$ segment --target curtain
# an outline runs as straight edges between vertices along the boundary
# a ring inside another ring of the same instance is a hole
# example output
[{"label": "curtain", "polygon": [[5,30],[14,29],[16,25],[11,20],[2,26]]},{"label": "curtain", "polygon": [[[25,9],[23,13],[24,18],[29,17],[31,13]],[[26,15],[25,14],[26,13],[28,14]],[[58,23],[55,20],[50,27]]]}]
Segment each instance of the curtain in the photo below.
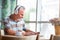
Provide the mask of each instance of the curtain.
[{"label": "curtain", "polygon": [[1,5],[2,5],[2,1],[0,0],[0,28],[1,30],[1,10],[2,6]]},{"label": "curtain", "polygon": [[16,8],[17,1],[15,0],[11,0],[11,11],[12,15],[14,12],[15,6]]},{"label": "curtain", "polygon": [[[9,16],[9,15],[13,13],[16,6],[16,0],[0,0],[0,5],[2,6],[2,10],[0,7],[1,12],[0,10],[0,14],[2,15],[1,18],[2,20]],[[1,26],[3,26],[0,28],[4,28],[4,27],[3,23]]]},{"label": "curtain", "polygon": [[14,9],[16,6],[16,0],[2,0],[2,19],[3,19],[13,13]]}]

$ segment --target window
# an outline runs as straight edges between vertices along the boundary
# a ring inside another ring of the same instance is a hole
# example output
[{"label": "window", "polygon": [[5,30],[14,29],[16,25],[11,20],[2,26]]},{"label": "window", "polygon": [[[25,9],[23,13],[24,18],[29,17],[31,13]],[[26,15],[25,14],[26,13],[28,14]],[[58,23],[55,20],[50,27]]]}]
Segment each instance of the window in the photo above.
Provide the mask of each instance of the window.
[{"label": "window", "polygon": [[[51,34],[55,34],[54,31],[54,26],[50,24],[52,23],[49,23],[49,20],[53,18],[58,18],[59,16],[59,0],[38,0],[38,13],[36,14],[38,14],[37,18],[39,22],[37,26],[38,31],[37,29],[38,32],[40,27],[40,34],[44,36],[44,38],[49,38]],[[39,17],[40,17],[40,18],[39,19]],[[39,25],[41,26],[38,26]]]},{"label": "window", "polygon": [[59,16],[59,0],[17,0],[17,5],[22,5],[26,8],[25,12],[24,19],[26,22],[26,27],[32,30],[33,31],[37,31],[41,33],[39,34],[44,36],[44,38],[49,38],[51,34],[54,34],[54,27],[55,26],[51,25],[52,24],[48,21],[53,18],[58,18]]},{"label": "window", "polygon": [[[24,19],[25,21],[28,22],[28,24],[26,23],[28,25],[27,27],[30,28],[32,31],[35,31],[35,26],[36,26],[36,23],[35,22],[36,22],[36,2],[37,0],[19,0],[17,1],[17,5],[21,5],[25,7],[25,15],[24,15]],[[32,23],[29,23],[29,22],[32,22]],[[34,22],[34,23],[33,23]]]}]

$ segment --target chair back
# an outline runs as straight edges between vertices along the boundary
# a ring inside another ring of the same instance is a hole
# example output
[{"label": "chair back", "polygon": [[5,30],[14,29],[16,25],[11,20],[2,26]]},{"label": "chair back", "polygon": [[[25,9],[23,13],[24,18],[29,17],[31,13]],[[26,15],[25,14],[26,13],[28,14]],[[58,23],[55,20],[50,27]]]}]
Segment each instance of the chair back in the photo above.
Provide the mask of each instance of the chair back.
[{"label": "chair back", "polygon": [[50,40],[60,40],[60,35],[52,35],[50,38]]},{"label": "chair back", "polygon": [[60,40],[60,36],[55,36],[54,35],[53,40]]},{"label": "chair back", "polygon": [[2,39],[1,34],[1,29],[0,32],[0,40]]}]

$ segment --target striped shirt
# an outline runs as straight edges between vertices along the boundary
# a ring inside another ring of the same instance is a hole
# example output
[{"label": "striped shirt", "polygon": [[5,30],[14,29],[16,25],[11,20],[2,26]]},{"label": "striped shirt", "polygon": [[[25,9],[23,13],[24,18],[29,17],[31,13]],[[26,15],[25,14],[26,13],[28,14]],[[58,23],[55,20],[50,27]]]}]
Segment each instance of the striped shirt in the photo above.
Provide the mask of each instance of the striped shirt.
[{"label": "striped shirt", "polygon": [[[5,21],[7,24],[5,24],[5,28],[10,28],[8,29],[16,31],[16,35],[21,35],[21,32],[20,32],[17,30],[24,31],[26,30],[25,25],[25,23],[23,19],[20,19],[19,22],[16,22],[8,18],[6,18]],[[19,34],[19,33],[20,33],[20,34]]]}]

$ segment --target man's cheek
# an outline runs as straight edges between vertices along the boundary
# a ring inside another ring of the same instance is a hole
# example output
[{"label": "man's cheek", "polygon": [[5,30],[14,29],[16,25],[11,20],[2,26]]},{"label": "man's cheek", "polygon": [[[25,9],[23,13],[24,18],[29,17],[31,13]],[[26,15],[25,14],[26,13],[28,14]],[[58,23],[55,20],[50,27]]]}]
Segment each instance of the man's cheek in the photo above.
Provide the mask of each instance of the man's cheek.
[{"label": "man's cheek", "polygon": [[23,15],[20,15],[21,18],[23,18]]}]

